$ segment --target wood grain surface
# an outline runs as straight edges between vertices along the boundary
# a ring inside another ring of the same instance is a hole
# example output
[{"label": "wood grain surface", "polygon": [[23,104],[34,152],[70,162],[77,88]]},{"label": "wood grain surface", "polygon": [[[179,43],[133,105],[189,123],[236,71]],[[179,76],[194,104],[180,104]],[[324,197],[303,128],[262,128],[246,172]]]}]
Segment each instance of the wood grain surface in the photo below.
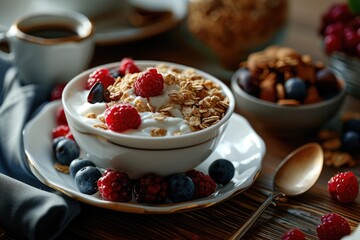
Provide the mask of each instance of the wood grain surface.
[{"label": "wood grain surface", "polygon": [[[274,137],[263,128],[263,123],[254,119],[250,119],[250,123],[264,140],[267,148],[262,171],[259,178],[250,189],[230,199],[211,207],[199,210],[175,214],[147,215],[124,213],[98,208],[83,204],[81,213],[66,229],[59,239],[150,239],[227,239],[249,216],[265,199],[271,187],[272,178],[277,164],[290,152],[300,145],[315,140],[313,135],[307,138],[293,139],[282,139]],[[272,206],[267,209],[244,237],[244,239],[279,239],[288,230],[295,227],[302,229],[306,234],[308,239],[316,239],[316,227],[319,223],[322,215],[329,212],[337,212],[346,218],[353,229],[360,223],[360,197],[353,203],[344,206],[331,199],[327,189],[327,182],[333,174],[339,171],[349,170],[349,168],[340,168],[324,167],[319,180],[311,190],[304,194],[294,198],[282,199],[276,206]],[[97,47],[92,66],[121,60],[121,58],[129,56],[135,59],[145,59],[162,60],[180,63],[203,69],[229,83],[232,72],[221,69],[213,55],[197,49],[188,37],[184,22],[171,31],[149,39],[122,45],[104,46]],[[283,44],[287,46],[293,47],[303,53],[311,54],[314,59],[328,61],[321,48],[321,41],[317,33],[320,15],[333,1],[289,0],[289,20]],[[350,111],[360,111],[360,99],[348,95],[342,112]],[[0,239],[15,239],[13,234],[0,228]],[[359,159],[357,166],[351,169],[360,178],[360,164]]]}]

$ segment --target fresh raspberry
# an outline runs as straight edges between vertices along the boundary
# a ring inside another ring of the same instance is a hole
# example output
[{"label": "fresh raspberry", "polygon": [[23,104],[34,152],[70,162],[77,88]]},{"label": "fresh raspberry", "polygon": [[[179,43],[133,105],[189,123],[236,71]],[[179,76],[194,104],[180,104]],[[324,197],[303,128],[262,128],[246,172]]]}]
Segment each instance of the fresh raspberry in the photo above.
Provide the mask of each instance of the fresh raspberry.
[{"label": "fresh raspberry", "polygon": [[164,87],[164,80],[162,75],[158,73],[156,69],[155,68],[151,68],[139,75],[137,79],[134,84],[135,90],[135,94],[138,96],[144,97],[145,98],[157,96],[162,94]]},{"label": "fresh raspberry", "polygon": [[215,192],[216,188],[216,184],[214,180],[208,175],[199,171],[195,170],[191,170],[187,172],[186,171],[186,175],[192,179],[195,185],[195,191],[194,198],[202,198],[210,195]]},{"label": "fresh raspberry", "polygon": [[56,126],[56,127],[52,129],[52,138],[54,139],[58,137],[65,137],[70,131],[70,129],[68,125],[60,125]]},{"label": "fresh raspberry", "polygon": [[168,196],[168,183],[163,177],[153,174],[149,174],[142,177],[138,180],[134,186],[134,190],[135,198],[139,203],[164,203],[166,200]]},{"label": "fresh raspberry", "polygon": [[101,68],[103,69],[98,69],[92,72],[89,76],[88,81],[87,79],[86,89],[90,90],[95,83],[97,82],[101,82],[105,88],[107,88],[114,83],[115,79],[111,76],[109,70],[105,68]]},{"label": "fresh raspberry", "polygon": [[292,229],[288,231],[282,236],[282,240],[305,240],[305,234],[300,230],[296,228],[295,228],[293,229]]},{"label": "fresh raspberry", "polygon": [[71,131],[69,131],[65,136],[65,138],[71,139],[72,140],[76,142],[76,141]]},{"label": "fresh raspberry", "polygon": [[136,129],[140,126],[141,122],[141,118],[138,112],[132,105],[128,104],[118,104],[110,107],[106,109],[105,114],[105,121],[111,131],[121,132],[130,129]]},{"label": "fresh raspberry", "polygon": [[332,197],[336,199],[340,202],[343,203],[348,203],[353,201],[357,198],[359,190],[358,181],[357,177],[355,176],[353,172],[349,171],[345,172],[339,173],[332,177],[328,182],[328,190]]},{"label": "fresh raspberry", "polygon": [[68,125],[64,110],[63,106],[62,105],[60,106],[56,109],[55,118],[56,116],[56,123],[57,127],[59,125]]},{"label": "fresh raspberry", "polygon": [[127,173],[113,170],[111,169],[107,169],[100,178],[97,183],[98,189],[100,194],[103,199],[111,201],[124,202],[129,202],[132,198],[132,186],[131,182]]},{"label": "fresh raspberry", "polygon": [[339,240],[343,237],[350,234],[351,230],[349,225],[347,221],[341,216],[335,213],[330,213],[321,217],[321,224],[317,226],[317,235],[319,239],[320,240]]},{"label": "fresh raspberry", "polygon": [[138,67],[131,58],[123,58],[121,62],[120,63],[119,72],[121,76],[124,76],[129,73],[135,73],[140,72],[140,69]]},{"label": "fresh raspberry", "polygon": [[56,85],[52,90],[50,94],[50,100],[53,101],[59,99],[61,99],[62,95],[62,93],[66,85],[66,83],[63,83]]}]

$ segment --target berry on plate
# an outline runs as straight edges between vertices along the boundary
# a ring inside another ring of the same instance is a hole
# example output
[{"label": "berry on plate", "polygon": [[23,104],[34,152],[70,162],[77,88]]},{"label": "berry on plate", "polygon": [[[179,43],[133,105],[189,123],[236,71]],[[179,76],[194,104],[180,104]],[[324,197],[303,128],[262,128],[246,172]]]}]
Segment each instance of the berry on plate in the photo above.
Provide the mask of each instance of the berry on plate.
[{"label": "berry on plate", "polygon": [[193,196],[195,192],[195,186],[193,182],[189,177],[184,174],[175,174],[171,176],[170,177],[168,181],[169,183],[169,199],[173,202],[181,202],[190,200]]},{"label": "berry on plate", "polygon": [[70,139],[66,138],[60,140],[56,145],[55,153],[56,159],[59,162],[63,164],[68,165],[72,162],[71,161],[79,157],[80,153],[80,149],[76,142]]},{"label": "berry on plate", "polygon": [[295,229],[292,229],[288,231],[283,235],[281,239],[284,240],[305,240],[305,235],[302,231],[297,228],[293,228]]},{"label": "berry on plate", "polygon": [[225,185],[226,184],[234,177],[235,171],[234,164],[233,166],[232,162],[226,159],[218,159],[216,160],[210,164],[209,169],[209,175],[216,183]]},{"label": "berry on plate", "polygon": [[355,176],[353,172],[349,171],[345,172],[339,173],[332,177],[328,182],[328,190],[331,196],[339,201],[339,202],[344,203],[348,203],[353,201],[357,198],[359,190],[358,181],[357,177]]},{"label": "berry on plate", "polygon": [[111,85],[115,82],[115,80],[110,74],[109,70],[105,68],[101,68],[96,70],[90,74],[86,84],[86,89],[90,89],[94,86],[96,82],[101,82],[105,88],[109,87]]},{"label": "berry on plate", "polygon": [[56,123],[57,127],[59,125],[68,125],[64,110],[63,106],[62,105],[60,106],[56,109],[55,117],[56,119]]},{"label": "berry on plate", "polygon": [[132,185],[129,178],[128,174],[123,172],[117,171],[111,169],[107,169],[100,178],[97,183],[99,192],[102,198],[106,200],[120,202],[129,202],[132,198]]},{"label": "berry on plate", "polygon": [[140,203],[164,203],[166,200],[168,196],[168,183],[163,177],[153,174],[149,174],[142,177],[135,183],[134,188],[135,199]]},{"label": "berry on plate", "polygon": [[81,193],[84,193],[90,195],[96,193],[98,190],[97,183],[98,179],[102,176],[101,172],[95,167],[91,166],[88,166],[81,168],[76,174],[74,178],[76,186]]},{"label": "berry on plate", "polygon": [[129,129],[136,129],[140,126],[141,122],[141,118],[138,112],[132,105],[128,104],[116,104],[106,109],[105,114],[105,121],[111,131],[122,132]]},{"label": "berry on plate", "polygon": [[214,180],[208,175],[202,172],[195,170],[191,170],[187,172],[186,171],[186,175],[191,178],[194,183],[195,187],[195,191],[194,198],[201,198],[206,197],[210,195],[215,192],[216,188],[216,184]]},{"label": "berry on plate", "polygon": [[347,131],[343,133],[342,138],[342,147],[344,150],[344,151],[354,154],[360,153],[360,133],[359,133],[355,131]]},{"label": "berry on plate", "polygon": [[52,138],[54,139],[60,137],[65,137],[70,131],[70,129],[68,125],[60,125],[56,126],[56,127],[52,129]]},{"label": "berry on plate", "polygon": [[69,166],[69,170],[70,174],[73,178],[75,177],[76,173],[84,167],[88,166],[92,166],[95,167],[95,164],[89,160],[79,158],[72,160]]},{"label": "berry on plate", "polygon": [[151,68],[139,75],[134,84],[135,91],[135,95],[140,96],[145,98],[157,96],[162,94],[164,87],[164,79],[162,75],[158,73],[156,69],[155,68]]},{"label": "berry on plate", "polygon": [[343,237],[350,234],[351,233],[351,229],[346,219],[339,215],[335,213],[329,213],[321,217],[321,224],[318,225],[316,231],[317,229],[317,235],[319,239],[320,240],[339,240]]}]

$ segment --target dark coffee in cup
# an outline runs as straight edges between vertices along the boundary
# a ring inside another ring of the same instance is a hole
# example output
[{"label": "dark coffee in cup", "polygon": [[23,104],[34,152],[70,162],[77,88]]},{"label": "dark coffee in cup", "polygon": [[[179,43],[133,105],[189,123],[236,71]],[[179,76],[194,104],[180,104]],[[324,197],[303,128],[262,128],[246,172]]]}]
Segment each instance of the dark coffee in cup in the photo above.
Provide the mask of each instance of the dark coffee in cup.
[{"label": "dark coffee in cup", "polygon": [[70,28],[65,26],[55,25],[47,25],[43,26],[39,26],[23,30],[26,34],[36,37],[48,39],[61,38],[74,37],[78,37],[78,36],[77,32]]}]

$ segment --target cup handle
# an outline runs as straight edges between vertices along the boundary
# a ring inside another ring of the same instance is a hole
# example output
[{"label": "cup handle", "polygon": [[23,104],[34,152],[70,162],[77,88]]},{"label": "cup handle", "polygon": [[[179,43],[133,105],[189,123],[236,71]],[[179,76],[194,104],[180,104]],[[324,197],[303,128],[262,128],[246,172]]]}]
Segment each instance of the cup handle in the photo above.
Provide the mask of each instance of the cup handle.
[{"label": "cup handle", "polygon": [[[11,53],[11,49],[9,53],[4,51],[1,48],[0,50],[0,59],[1,59],[7,62],[12,63],[14,58],[14,56],[12,52]],[[0,32],[0,43],[4,42],[8,43],[8,40],[6,36],[6,31],[2,31],[4,32]]]}]

